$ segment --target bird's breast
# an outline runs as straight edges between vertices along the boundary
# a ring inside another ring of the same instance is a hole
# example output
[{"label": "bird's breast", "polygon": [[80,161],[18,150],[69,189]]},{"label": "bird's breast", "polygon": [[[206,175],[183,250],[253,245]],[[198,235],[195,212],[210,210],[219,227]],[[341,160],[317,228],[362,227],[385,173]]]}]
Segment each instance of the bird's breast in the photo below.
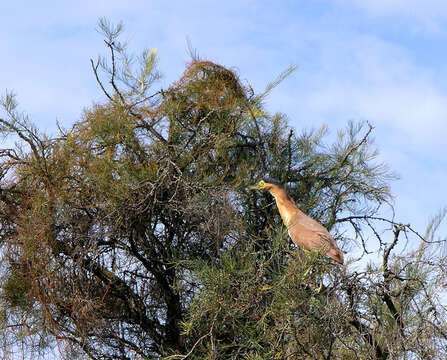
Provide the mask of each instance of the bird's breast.
[{"label": "bird's breast", "polygon": [[292,211],[286,206],[276,199],[277,206],[281,217],[286,227],[288,227],[292,225],[294,214],[295,216],[295,212]]}]

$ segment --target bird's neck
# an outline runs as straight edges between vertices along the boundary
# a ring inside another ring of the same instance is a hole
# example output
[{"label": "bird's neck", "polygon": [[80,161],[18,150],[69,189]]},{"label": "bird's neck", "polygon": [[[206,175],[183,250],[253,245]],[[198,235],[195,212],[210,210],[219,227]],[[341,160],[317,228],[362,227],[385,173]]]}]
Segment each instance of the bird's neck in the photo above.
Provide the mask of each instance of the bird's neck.
[{"label": "bird's neck", "polygon": [[292,201],[285,191],[279,187],[271,187],[273,188],[269,189],[270,192],[274,197],[276,201],[281,203],[282,205],[283,203],[285,204]]},{"label": "bird's neck", "polygon": [[285,225],[288,227],[290,226],[293,219],[293,215],[298,214],[303,214],[300,209],[296,206],[295,202],[291,199],[283,189],[279,187],[274,187],[269,189],[270,193],[274,196],[279,211]]}]

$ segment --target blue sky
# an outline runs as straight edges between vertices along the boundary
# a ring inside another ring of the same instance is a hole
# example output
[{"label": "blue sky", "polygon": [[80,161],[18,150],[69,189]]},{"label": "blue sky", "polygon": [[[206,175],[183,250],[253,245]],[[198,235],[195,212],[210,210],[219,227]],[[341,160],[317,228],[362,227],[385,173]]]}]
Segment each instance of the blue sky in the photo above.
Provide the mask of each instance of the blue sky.
[{"label": "blue sky", "polygon": [[402,178],[392,184],[397,218],[423,231],[429,217],[447,204],[447,67],[447,2],[439,0],[383,0],[207,1],[114,1],[47,1],[1,0],[0,5],[0,90],[10,89],[16,91],[22,110],[27,112],[38,126],[50,132],[54,131],[56,119],[67,126],[79,119],[83,108],[103,99],[90,68],[89,60],[104,52],[102,38],[95,30],[98,18],[104,16],[113,22],[124,21],[125,35],[131,42],[131,49],[138,52],[147,47],[157,47],[160,58],[160,70],[165,75],[161,85],[166,87],[180,76],[188,59],[186,40],[188,36],[202,57],[234,68],[259,91],[292,63],[299,68],[271,94],[267,101],[268,110],[286,113],[292,126],[298,131],[327,123],[333,135],[350,120],[369,120],[375,127],[375,138],[382,157]]}]

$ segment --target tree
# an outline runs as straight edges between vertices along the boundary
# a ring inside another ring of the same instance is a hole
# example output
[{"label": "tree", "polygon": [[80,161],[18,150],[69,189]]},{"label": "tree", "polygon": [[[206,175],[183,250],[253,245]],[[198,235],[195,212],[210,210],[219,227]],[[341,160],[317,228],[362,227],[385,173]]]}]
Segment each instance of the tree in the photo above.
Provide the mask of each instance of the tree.
[{"label": "tree", "polygon": [[[379,209],[392,200],[388,184],[393,177],[385,165],[377,163],[369,124],[349,124],[331,147],[324,143],[326,128],[296,134],[282,114],[269,115],[262,106],[268,92],[294,69],[290,68],[258,95],[230,69],[194,56],[180,79],[165,90],[151,90],[160,76],[156,69],[157,58],[155,50],[144,51],[137,67],[118,39],[122,27],[100,21],[110,56],[91,63],[93,72],[108,101],[85,110],[82,120],[53,137],[40,133],[18,109],[14,96],[7,93],[2,102],[7,117],[0,120],[2,133],[18,137],[18,146],[2,150],[0,201],[2,259],[1,294],[4,355],[23,348],[25,353],[44,356],[47,348],[58,344],[64,358],[119,359],[246,359],[277,358],[304,359],[356,359],[441,358],[446,346],[445,315],[439,285],[444,283],[445,257],[434,234],[445,212],[436,217],[425,237],[407,225],[379,217]],[[283,181],[303,210],[324,224],[346,251],[357,243],[367,252],[372,239],[379,245],[381,265],[371,265],[361,270],[331,265],[329,261],[297,249],[289,242],[269,195],[247,193],[246,186],[265,176]],[[420,243],[405,254],[395,252],[405,236],[413,235]],[[380,231],[380,224],[389,225],[390,237]],[[317,292],[318,283],[324,283],[324,291]],[[108,77],[109,89],[102,76]]]}]

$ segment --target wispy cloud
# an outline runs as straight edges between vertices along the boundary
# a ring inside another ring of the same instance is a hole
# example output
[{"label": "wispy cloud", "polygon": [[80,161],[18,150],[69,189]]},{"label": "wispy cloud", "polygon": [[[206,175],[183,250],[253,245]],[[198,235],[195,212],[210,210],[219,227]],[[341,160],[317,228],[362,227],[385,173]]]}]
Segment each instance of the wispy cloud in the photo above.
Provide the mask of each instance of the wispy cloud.
[{"label": "wispy cloud", "polygon": [[445,23],[447,19],[447,3],[442,0],[427,0],[423,1],[417,0],[337,0],[337,4],[349,5],[354,6],[365,11],[366,15],[384,17],[393,17],[395,21],[404,20],[408,21],[408,26],[412,31],[438,33],[446,34]]},{"label": "wispy cloud", "polygon": [[[310,65],[305,63],[300,70],[304,73],[297,75],[299,84],[294,92],[278,90],[278,101],[288,100],[287,106],[291,114],[295,113],[298,119],[319,117],[320,122],[324,117],[328,121],[352,119],[367,119],[387,131],[391,131],[402,139],[402,147],[418,146],[421,151],[427,154],[440,150],[443,146],[447,115],[447,91],[438,82],[430,68],[413,62],[409,52],[398,44],[388,42],[372,35],[361,35],[339,31],[334,34],[325,33],[321,42],[317,45],[320,49],[313,61],[318,63],[320,69],[305,74]],[[397,136],[394,141],[400,141]]]}]

